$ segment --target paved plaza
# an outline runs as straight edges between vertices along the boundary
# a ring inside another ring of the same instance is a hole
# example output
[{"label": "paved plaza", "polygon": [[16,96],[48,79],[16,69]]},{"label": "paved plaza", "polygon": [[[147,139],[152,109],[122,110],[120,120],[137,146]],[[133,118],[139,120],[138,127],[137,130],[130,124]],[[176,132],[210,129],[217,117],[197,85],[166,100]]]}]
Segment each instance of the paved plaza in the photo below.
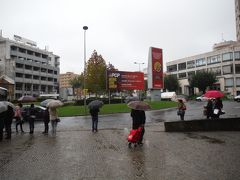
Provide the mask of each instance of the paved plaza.
[{"label": "paved plaza", "polygon": [[168,133],[164,131],[164,125],[162,121],[158,121],[160,114],[163,119],[164,114],[171,114],[176,110],[169,110],[167,111],[157,111],[147,112],[146,132],[143,146],[130,149],[128,148],[126,138],[131,126],[131,119],[128,113],[109,115],[102,115],[99,119],[99,133],[91,133],[91,120],[90,116],[82,117],[71,117],[61,118],[56,137],[53,137],[50,133],[48,136],[40,134],[44,128],[41,122],[35,124],[36,126],[34,135],[29,135],[28,123],[24,123],[24,130],[27,132],[23,134],[16,134],[13,127],[12,140],[0,142],[0,180],[33,180],[50,179],[55,180],[101,179],[113,179],[126,180],[130,179],[169,180],[210,180],[214,179],[227,180],[232,180],[239,179],[240,175],[240,132],[202,132],[180,133]]}]

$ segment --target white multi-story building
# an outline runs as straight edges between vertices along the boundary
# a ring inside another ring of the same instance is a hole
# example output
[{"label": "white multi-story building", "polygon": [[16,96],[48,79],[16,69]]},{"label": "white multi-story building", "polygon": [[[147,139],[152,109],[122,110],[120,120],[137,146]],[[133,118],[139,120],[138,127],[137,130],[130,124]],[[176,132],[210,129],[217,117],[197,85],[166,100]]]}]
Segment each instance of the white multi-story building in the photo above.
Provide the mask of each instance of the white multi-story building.
[{"label": "white multi-story building", "polygon": [[2,37],[0,33],[0,75],[5,75],[14,80],[14,99],[17,99],[22,96],[27,95],[38,96],[41,94],[48,94],[55,93],[59,91],[59,75],[60,57],[47,50],[41,49],[37,47],[35,42],[15,35],[14,38],[16,40],[11,40],[7,38]]},{"label": "white multi-story building", "polygon": [[[176,75],[179,80],[181,88],[180,89],[180,93],[184,94],[189,95],[191,94],[192,90],[189,84],[188,78],[190,78],[192,74],[196,73],[198,71],[203,71],[201,70],[216,72],[218,82],[214,84],[215,88],[228,93],[232,95],[240,94],[240,42],[232,41],[226,41],[221,43],[215,44],[213,47],[213,51],[202,54],[181,59],[172,61],[167,63],[167,74],[172,74]],[[195,89],[195,93],[198,91]]]}]

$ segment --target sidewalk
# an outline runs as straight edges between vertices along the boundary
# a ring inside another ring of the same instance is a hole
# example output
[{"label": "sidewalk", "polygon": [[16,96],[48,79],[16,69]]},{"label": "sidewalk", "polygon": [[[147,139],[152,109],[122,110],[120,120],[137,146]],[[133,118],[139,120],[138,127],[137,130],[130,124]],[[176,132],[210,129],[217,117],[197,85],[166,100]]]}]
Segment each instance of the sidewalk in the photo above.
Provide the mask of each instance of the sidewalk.
[{"label": "sidewalk", "polygon": [[[127,146],[126,136],[128,132],[128,128],[131,127],[131,122],[120,122],[114,115],[105,120],[104,116],[100,116],[99,129],[99,133],[92,133],[90,130],[91,117],[81,117],[63,118],[59,125],[56,137],[42,135],[43,125],[37,123],[35,133],[32,137],[28,133],[22,134],[17,134],[13,133],[13,137],[11,141],[4,141],[0,143],[0,180],[15,179],[23,180],[42,179],[64,180],[67,179],[124,179],[175,180],[179,179],[190,180],[197,179],[201,180],[218,179],[239,179],[240,175],[240,132],[210,132],[188,133],[168,133],[164,132],[164,125],[162,122],[158,123],[147,123],[145,137],[144,146],[130,149]],[[27,131],[27,123],[23,129]]]}]

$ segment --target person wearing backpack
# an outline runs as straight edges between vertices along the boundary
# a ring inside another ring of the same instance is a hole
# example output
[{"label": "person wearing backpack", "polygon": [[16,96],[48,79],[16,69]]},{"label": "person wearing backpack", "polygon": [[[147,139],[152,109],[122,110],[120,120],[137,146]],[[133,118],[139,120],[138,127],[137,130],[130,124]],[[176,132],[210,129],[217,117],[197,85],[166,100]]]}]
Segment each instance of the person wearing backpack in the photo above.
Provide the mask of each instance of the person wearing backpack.
[{"label": "person wearing backpack", "polygon": [[184,120],[184,117],[186,109],[186,105],[184,104],[182,99],[178,99],[178,110],[177,114],[180,116],[181,120]]}]

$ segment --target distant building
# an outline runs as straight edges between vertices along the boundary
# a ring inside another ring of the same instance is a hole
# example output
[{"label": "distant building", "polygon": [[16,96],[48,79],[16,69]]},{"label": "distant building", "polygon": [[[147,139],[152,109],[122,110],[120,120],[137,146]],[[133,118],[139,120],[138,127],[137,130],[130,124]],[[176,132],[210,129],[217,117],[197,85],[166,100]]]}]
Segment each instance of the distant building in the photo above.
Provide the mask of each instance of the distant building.
[{"label": "distant building", "polygon": [[79,74],[75,74],[72,72],[68,72],[66,73],[60,74],[60,88],[71,88],[72,86],[70,83],[71,80],[78,76],[79,76]]},{"label": "distant building", "polygon": [[[79,76],[79,74],[76,74],[72,72],[68,72],[66,73],[60,74],[60,97],[65,100],[70,100],[77,99],[82,96],[81,95],[82,90],[80,88],[76,88],[74,90],[73,88],[70,82],[71,82],[71,80]],[[76,95],[76,97],[73,96]]]},{"label": "distant building", "polygon": [[[232,41],[228,41],[213,45],[213,51],[185,58],[172,61],[167,63],[167,74],[171,74],[176,75],[179,80],[181,88],[179,93],[187,95],[191,95],[193,91],[189,85],[188,79],[194,74],[198,71],[211,71],[216,73],[218,82],[214,84],[215,89],[223,91],[232,95],[240,94],[240,42]],[[196,93],[199,91],[195,88],[194,93]]]},{"label": "distant building", "polygon": [[14,35],[14,40],[2,37],[0,32],[0,76],[4,75],[10,78],[14,81],[14,92],[13,98],[17,99],[25,95],[39,96],[41,94],[46,94],[57,93],[59,90],[59,80],[58,80],[60,61],[60,57],[45,49],[39,49],[34,41],[33,41]]}]

